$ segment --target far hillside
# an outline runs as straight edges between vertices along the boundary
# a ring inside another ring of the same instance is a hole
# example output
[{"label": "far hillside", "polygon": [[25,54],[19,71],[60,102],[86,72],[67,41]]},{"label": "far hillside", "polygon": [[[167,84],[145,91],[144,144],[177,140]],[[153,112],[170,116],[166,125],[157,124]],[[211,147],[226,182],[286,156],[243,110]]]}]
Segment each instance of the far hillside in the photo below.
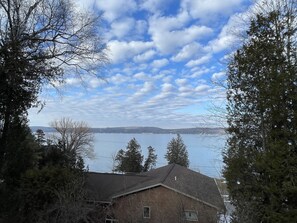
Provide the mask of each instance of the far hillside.
[{"label": "far hillside", "polygon": [[[91,130],[95,133],[134,133],[138,134],[142,133],[161,134],[224,134],[225,130],[222,128],[198,128],[200,127],[194,128],[170,129],[166,129],[154,127],[111,127],[109,128],[91,128]],[[37,129],[41,129],[45,132],[52,132],[56,131],[54,129],[50,127],[36,126],[32,126],[31,128],[34,133]]]}]

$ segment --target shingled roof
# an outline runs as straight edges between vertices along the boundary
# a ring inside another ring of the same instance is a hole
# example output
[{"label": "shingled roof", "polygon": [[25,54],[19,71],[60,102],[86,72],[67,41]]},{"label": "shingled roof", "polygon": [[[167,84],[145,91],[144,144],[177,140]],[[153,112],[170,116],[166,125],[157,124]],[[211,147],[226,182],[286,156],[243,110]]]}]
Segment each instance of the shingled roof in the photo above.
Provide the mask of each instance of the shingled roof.
[{"label": "shingled roof", "polygon": [[224,204],[214,179],[176,164],[171,164],[144,173],[136,174],[118,174],[96,173],[88,173],[87,182],[87,186],[92,195],[92,199],[102,202],[111,202],[112,199],[149,189],[155,187],[162,186],[204,203],[219,210],[224,210]]}]

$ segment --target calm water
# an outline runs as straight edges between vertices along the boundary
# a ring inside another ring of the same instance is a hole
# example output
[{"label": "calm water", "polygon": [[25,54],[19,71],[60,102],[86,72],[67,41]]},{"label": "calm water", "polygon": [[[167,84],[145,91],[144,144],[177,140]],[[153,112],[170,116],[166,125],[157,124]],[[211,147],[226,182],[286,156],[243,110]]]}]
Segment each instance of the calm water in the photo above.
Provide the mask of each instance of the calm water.
[{"label": "calm water", "polygon": [[[89,171],[104,172],[111,172],[113,165],[113,158],[119,149],[125,149],[129,141],[135,136],[136,139],[141,146],[141,148],[145,159],[147,155],[147,147],[150,146],[154,147],[158,156],[157,163],[157,167],[163,166],[167,164],[167,162],[164,157],[168,142],[177,135],[171,134],[127,134],[97,133],[95,136],[95,151],[96,157],[92,160],[86,160],[86,163],[89,167]],[[184,134],[186,135],[181,135],[185,145],[187,146],[190,162],[190,169],[197,171],[212,177],[218,177],[221,175],[222,161],[221,153],[226,140],[224,135],[200,135]]]}]

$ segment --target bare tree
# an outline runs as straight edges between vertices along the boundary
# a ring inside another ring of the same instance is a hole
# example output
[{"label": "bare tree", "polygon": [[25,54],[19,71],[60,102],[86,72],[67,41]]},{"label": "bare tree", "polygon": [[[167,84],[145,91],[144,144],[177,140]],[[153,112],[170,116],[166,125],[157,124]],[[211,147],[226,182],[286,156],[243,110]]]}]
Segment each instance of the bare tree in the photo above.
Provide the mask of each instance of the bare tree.
[{"label": "bare tree", "polygon": [[42,85],[46,83],[52,83],[64,80],[64,74],[66,69],[72,69],[72,74],[77,74],[81,77],[82,74],[91,73],[98,75],[101,68],[107,63],[106,50],[106,46],[103,42],[100,36],[99,27],[101,15],[95,15],[91,13],[79,11],[72,0],[1,0],[0,3],[0,108],[0,164],[8,147],[7,142],[11,121],[18,116],[22,116],[26,117],[28,109],[39,104],[38,101],[38,94],[41,90]]},{"label": "bare tree", "polygon": [[72,119],[63,117],[59,120],[56,120],[50,123],[50,126],[56,130],[58,134],[54,134],[53,137],[54,142],[61,144],[63,149],[73,152],[78,155],[82,157],[93,158],[94,156],[94,149],[93,145],[94,139],[94,135],[91,131],[90,127],[85,122],[73,121]]}]

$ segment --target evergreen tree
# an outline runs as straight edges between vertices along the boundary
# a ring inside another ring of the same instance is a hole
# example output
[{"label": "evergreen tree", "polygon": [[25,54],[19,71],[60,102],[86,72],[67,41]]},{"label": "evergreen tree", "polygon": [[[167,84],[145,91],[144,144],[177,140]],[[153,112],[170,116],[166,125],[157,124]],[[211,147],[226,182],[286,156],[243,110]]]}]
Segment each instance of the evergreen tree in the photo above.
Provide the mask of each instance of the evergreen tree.
[{"label": "evergreen tree", "polygon": [[115,166],[114,171],[123,172],[141,172],[143,168],[142,165],[143,157],[141,154],[141,147],[138,143],[135,138],[134,138],[129,141],[125,151],[121,149],[117,154],[115,159],[118,164]]},{"label": "evergreen tree", "polygon": [[126,150],[120,149],[122,150],[119,150],[115,158],[115,162],[117,163],[113,169],[113,171],[118,172],[133,172],[137,173],[142,172],[146,172],[154,168],[156,164],[157,156],[155,153],[155,149],[154,148],[150,146],[146,149],[148,149],[148,155],[143,165],[142,166],[143,161],[143,157],[141,154],[141,148],[135,138],[134,138],[129,141],[129,142],[126,148]]},{"label": "evergreen tree", "polygon": [[146,172],[152,169],[156,166],[157,156],[155,153],[155,149],[152,147],[150,146],[146,149],[148,149],[148,155],[143,166],[143,172]]},{"label": "evergreen tree", "polygon": [[45,134],[43,130],[41,129],[37,129],[35,134],[36,140],[36,141],[39,145],[40,146],[44,145],[46,143]]},{"label": "evergreen tree", "polygon": [[297,192],[296,188],[297,182],[297,131],[297,82],[297,51],[296,38],[297,34],[296,17],[297,13],[296,6],[296,0],[279,0],[262,3],[261,9],[251,21],[248,33],[248,39],[235,54],[228,68],[228,90],[227,95],[228,103],[227,107],[228,113],[228,145],[224,155],[224,162],[226,166],[224,170],[224,175],[227,181],[231,199],[236,208],[233,218],[233,222],[243,222],[248,223],[261,222],[265,223],[282,222],[295,222],[297,217]]},{"label": "evergreen tree", "polygon": [[[37,167],[39,158],[39,154],[38,152],[39,148],[37,143],[35,142],[34,137],[31,133],[30,129],[27,125],[27,121],[26,118],[18,117],[14,117],[9,125],[11,126],[9,130],[7,140],[7,144],[10,148],[4,150],[4,158],[0,165],[0,219],[7,220],[7,222],[15,222],[10,218],[18,215],[22,200],[19,193],[20,189],[21,182],[21,177],[29,170]],[[2,146],[0,143],[0,147]]]},{"label": "evergreen tree", "polygon": [[188,154],[186,146],[183,141],[180,135],[181,134],[177,134],[177,137],[172,139],[168,144],[167,147],[167,152],[165,156],[168,162],[168,164],[174,164],[172,163],[178,164],[182,166],[189,167],[189,161]]},{"label": "evergreen tree", "polygon": [[85,203],[86,197],[86,192],[84,188],[84,174],[85,172],[83,159],[73,151],[65,150],[61,144],[46,144],[45,139],[41,131],[39,131],[42,139],[33,136],[30,129],[27,125],[27,121],[25,117],[16,117],[11,125],[8,137],[7,144],[9,147],[5,154],[5,162],[1,163],[0,182],[0,220],[4,222],[30,222],[34,223],[45,222],[80,222],[81,219],[87,217],[91,207]]}]

